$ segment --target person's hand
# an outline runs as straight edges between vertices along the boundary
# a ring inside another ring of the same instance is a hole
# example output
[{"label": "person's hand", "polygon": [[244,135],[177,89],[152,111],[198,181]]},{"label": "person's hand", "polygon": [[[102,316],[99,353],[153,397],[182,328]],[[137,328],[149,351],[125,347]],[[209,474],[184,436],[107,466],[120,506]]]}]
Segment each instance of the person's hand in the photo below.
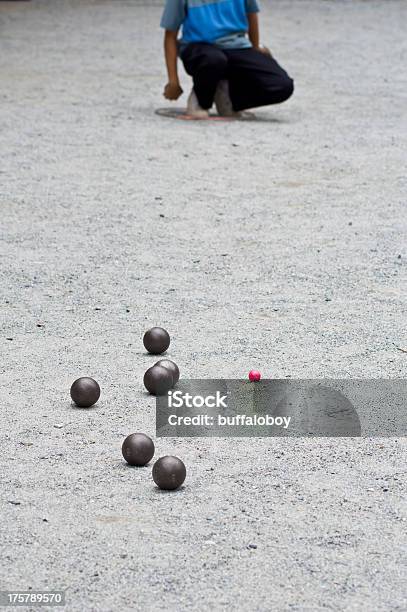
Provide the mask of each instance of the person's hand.
[{"label": "person's hand", "polygon": [[257,50],[267,56],[272,57],[272,55],[270,49],[267,47],[262,45],[258,47],[257,46]]},{"label": "person's hand", "polygon": [[176,100],[182,95],[183,91],[178,81],[173,82],[169,81],[165,86],[163,95],[166,99],[171,100]]}]

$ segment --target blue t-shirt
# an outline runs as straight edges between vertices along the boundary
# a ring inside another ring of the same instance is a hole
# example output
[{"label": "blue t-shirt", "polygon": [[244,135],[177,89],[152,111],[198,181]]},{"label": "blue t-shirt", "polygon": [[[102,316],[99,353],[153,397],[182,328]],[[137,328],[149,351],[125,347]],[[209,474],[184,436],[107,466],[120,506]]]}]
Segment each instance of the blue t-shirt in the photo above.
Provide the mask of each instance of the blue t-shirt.
[{"label": "blue t-shirt", "polygon": [[205,42],[216,45],[222,48],[246,48],[252,46],[246,35],[248,30],[248,23],[247,14],[259,11],[257,0],[167,0],[161,22],[161,27],[167,30],[177,31],[182,26],[181,46],[194,42]]}]

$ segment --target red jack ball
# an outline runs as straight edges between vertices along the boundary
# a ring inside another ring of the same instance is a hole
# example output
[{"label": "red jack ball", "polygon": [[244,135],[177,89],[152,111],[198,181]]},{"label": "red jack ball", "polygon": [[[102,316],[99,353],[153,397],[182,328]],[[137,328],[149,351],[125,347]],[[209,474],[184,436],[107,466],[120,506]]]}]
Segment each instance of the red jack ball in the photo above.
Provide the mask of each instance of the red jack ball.
[{"label": "red jack ball", "polygon": [[255,370],[251,370],[249,373],[249,380],[252,382],[256,382],[260,381],[261,377],[261,373],[260,372]]}]

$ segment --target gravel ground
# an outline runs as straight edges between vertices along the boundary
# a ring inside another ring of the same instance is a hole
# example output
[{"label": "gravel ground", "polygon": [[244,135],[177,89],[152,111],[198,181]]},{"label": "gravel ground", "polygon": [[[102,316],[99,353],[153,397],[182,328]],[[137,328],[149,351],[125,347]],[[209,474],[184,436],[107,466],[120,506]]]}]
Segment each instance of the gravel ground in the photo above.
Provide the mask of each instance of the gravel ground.
[{"label": "gravel ground", "polygon": [[[183,377],[240,378],[255,366],[267,377],[405,377],[407,354],[406,316],[406,117],[407,3],[403,1],[274,0],[271,7],[263,0],[263,38],[297,83],[294,98],[280,107],[259,110],[257,121],[245,123],[186,123],[156,116],[153,109],[167,105],[160,96],[165,80],[159,27],[160,6],[127,1],[34,1],[30,3],[0,2],[1,363],[1,589],[66,589],[68,611],[335,610],[406,610],[406,444],[404,439],[156,439],[157,455],[176,454],[186,462],[188,474],[184,489],[165,494],[154,487],[149,468],[131,469],[122,462],[120,448],[124,435],[137,430],[155,435],[154,401],[143,392],[142,375],[154,358],[144,354],[140,336],[152,324],[164,325],[174,337],[169,354],[179,363]],[[69,405],[70,382],[80,375],[93,375],[102,385],[102,397],[95,409],[79,410]]]}]

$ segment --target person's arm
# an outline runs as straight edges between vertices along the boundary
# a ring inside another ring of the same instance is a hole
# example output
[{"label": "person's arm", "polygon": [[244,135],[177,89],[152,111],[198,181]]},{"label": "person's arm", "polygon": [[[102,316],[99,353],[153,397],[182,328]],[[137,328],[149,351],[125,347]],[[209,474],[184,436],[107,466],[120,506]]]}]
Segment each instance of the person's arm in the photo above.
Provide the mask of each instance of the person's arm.
[{"label": "person's arm", "polygon": [[247,4],[248,34],[249,39],[252,44],[253,48],[267,55],[271,55],[270,50],[266,47],[260,44],[260,33],[258,13],[259,11],[257,0],[246,0]]},{"label": "person's arm", "polygon": [[247,14],[249,27],[248,28],[248,36],[250,41],[255,49],[259,49],[260,45],[259,23],[258,14],[257,12],[252,12]]},{"label": "person's arm", "polygon": [[178,31],[165,30],[164,41],[164,46],[165,58],[168,76],[168,82],[165,87],[163,96],[170,100],[175,100],[179,98],[183,92],[179,82],[177,62],[178,61],[177,50],[177,39]]}]

